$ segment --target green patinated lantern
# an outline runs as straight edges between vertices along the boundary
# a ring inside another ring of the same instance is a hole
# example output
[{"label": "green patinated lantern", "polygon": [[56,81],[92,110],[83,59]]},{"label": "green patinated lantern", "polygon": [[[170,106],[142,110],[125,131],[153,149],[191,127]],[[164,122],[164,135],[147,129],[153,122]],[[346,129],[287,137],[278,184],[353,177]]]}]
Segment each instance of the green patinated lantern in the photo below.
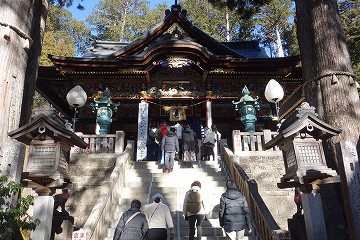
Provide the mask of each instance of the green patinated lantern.
[{"label": "green patinated lantern", "polygon": [[92,106],[94,113],[96,109],[97,114],[97,118],[96,122],[98,123],[100,128],[99,130],[99,134],[106,134],[108,133],[108,129],[110,125],[112,122],[112,118],[113,114],[117,111],[119,104],[120,103],[114,104],[110,98],[110,92],[108,88],[107,87],[103,93],[103,97],[99,100],[94,100],[95,103],[90,104]]},{"label": "green patinated lantern", "polygon": [[232,101],[232,102],[235,106],[235,110],[238,111],[241,117],[241,120],[245,126],[245,131],[248,132],[254,132],[255,130],[255,122],[257,121],[256,112],[256,111],[260,109],[260,106],[258,102],[257,103],[258,97],[254,98],[250,96],[250,92],[246,86],[242,89],[242,96],[238,102]]}]

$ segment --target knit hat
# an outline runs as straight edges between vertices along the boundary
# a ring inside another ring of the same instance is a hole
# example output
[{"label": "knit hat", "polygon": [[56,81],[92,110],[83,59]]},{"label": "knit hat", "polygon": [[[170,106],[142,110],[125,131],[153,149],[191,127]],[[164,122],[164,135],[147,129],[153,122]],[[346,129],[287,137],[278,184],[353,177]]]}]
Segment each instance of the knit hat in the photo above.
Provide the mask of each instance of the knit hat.
[{"label": "knit hat", "polygon": [[159,201],[164,202],[164,197],[161,195],[163,194],[157,193],[152,197],[152,200],[156,202],[161,202]]}]

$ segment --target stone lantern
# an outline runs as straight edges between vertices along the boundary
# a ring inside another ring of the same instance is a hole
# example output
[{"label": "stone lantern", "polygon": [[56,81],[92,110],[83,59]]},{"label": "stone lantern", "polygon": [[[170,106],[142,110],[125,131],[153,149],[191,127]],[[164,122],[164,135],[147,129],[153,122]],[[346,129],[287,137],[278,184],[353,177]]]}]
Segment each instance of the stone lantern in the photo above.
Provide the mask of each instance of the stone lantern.
[{"label": "stone lantern", "polygon": [[111,101],[110,96],[110,92],[108,88],[107,87],[103,93],[103,97],[99,100],[94,100],[95,103],[90,104],[92,107],[94,112],[96,109],[97,114],[97,118],[96,122],[98,123],[100,128],[99,131],[100,134],[107,134],[108,132],[108,128],[112,122],[112,119],[113,113],[117,111],[118,107],[121,104],[115,104]]},{"label": "stone lantern", "polygon": [[57,189],[67,187],[71,182],[68,170],[68,166],[70,154],[70,148],[76,145],[84,149],[89,145],[79,137],[71,130],[66,129],[64,120],[54,113],[47,115],[41,113],[28,123],[14,131],[8,133],[9,136],[29,146],[29,151],[28,160],[24,168],[22,175],[22,183],[24,187],[33,188],[38,195],[35,199],[34,206],[33,217],[40,219],[40,224],[35,230],[31,232],[30,239],[45,240],[50,239],[53,216],[54,204],[54,198],[50,195]]},{"label": "stone lantern", "polygon": [[[278,135],[264,145],[265,149],[269,149],[276,146],[282,149],[285,167],[285,173],[278,184],[278,188],[290,188],[295,187],[300,190],[300,199],[298,204],[301,204],[304,214],[302,217],[301,213],[294,214],[293,219],[288,219],[289,229],[294,239],[303,239],[324,240],[328,239],[326,229],[320,193],[320,185],[333,183],[341,181],[335,170],[327,167],[326,161],[322,144],[323,141],[341,133],[340,129],[331,126],[319,119],[315,112],[315,108],[305,102],[293,112],[289,116],[280,126]],[[305,232],[307,236],[299,236]],[[303,225],[307,231],[303,231]]]},{"label": "stone lantern", "polygon": [[75,145],[85,149],[88,145],[72,131],[66,129],[64,121],[56,114],[50,115],[46,115],[42,113],[27,124],[14,131],[8,133],[9,136],[29,146],[29,155],[27,163],[24,168],[23,177],[23,182],[28,184],[29,187],[37,188],[41,187],[52,188],[61,188],[71,182],[68,172],[68,165],[71,147]]},{"label": "stone lantern", "polygon": [[286,173],[281,179],[281,183],[288,183],[287,187],[293,187],[299,184],[310,183],[316,180],[326,179],[325,178],[337,176],[336,171],[329,168],[327,166],[322,145],[322,141],[334,136],[340,134],[341,130],[327,124],[318,118],[314,107],[310,107],[308,103],[304,102],[301,106],[294,111],[282,124],[279,130],[279,134],[270,141],[265,144],[265,148],[268,149],[277,146],[282,149]]},{"label": "stone lantern", "polygon": [[250,92],[246,86],[242,89],[242,96],[238,102],[232,101],[232,102],[235,106],[235,110],[238,111],[241,116],[241,120],[245,126],[245,131],[248,132],[255,132],[255,123],[257,120],[256,114],[256,110],[260,110],[260,106],[258,102],[257,103],[258,97],[255,98],[255,99],[250,96]]}]

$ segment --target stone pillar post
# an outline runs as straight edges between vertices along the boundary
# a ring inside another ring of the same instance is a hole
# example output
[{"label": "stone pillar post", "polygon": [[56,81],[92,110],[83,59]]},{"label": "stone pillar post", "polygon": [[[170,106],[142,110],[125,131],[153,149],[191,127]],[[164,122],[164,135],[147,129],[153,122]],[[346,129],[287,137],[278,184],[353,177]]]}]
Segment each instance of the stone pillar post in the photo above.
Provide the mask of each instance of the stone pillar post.
[{"label": "stone pillar post", "polygon": [[124,147],[125,141],[125,133],[122,131],[116,131],[115,140],[115,153],[121,153],[124,151],[125,145]]},{"label": "stone pillar post", "polygon": [[[207,99],[206,102],[206,126],[210,128],[211,128],[212,124],[213,124],[212,117],[212,101],[209,99]],[[212,160],[217,160],[218,152],[218,143],[216,143],[214,149],[214,153],[215,159]]]},{"label": "stone pillar post", "polygon": [[138,121],[138,125],[137,146],[137,152],[136,161],[139,161],[146,160],[147,154],[147,149],[146,145],[148,133],[148,111],[149,105],[146,101],[142,101],[139,104]]},{"label": "stone pillar post", "polygon": [[[327,235],[325,222],[320,193],[318,194],[319,186],[313,183],[311,192],[306,193],[301,195],[304,214],[305,225],[307,238],[309,240],[328,240]],[[303,189],[300,190],[303,191]]]},{"label": "stone pillar post", "polygon": [[240,155],[239,154],[241,151],[242,153],[242,143],[241,139],[240,130],[233,130],[232,135],[233,140],[233,144],[234,154]]},{"label": "stone pillar post", "polygon": [[359,159],[357,151],[356,146],[353,142],[349,141],[342,141],[336,144],[336,149],[339,154],[343,164],[339,164],[339,174],[341,178],[341,182],[343,197],[344,207],[346,212],[347,212],[346,216],[348,224],[350,239],[360,239],[360,199],[359,195],[360,177],[359,179],[360,174]]},{"label": "stone pillar post", "polygon": [[212,104],[211,100],[207,99],[209,100],[206,100],[206,126],[210,128],[212,124]]},{"label": "stone pillar post", "polygon": [[50,194],[50,189],[45,187],[43,187],[35,190],[35,192],[39,195],[35,198],[34,205],[34,209],[33,218],[36,219],[36,218],[40,219],[40,225],[36,227],[35,231],[32,231],[30,235],[30,239],[35,240],[50,240],[53,216],[54,204],[54,199],[52,196],[48,196],[49,192]]}]

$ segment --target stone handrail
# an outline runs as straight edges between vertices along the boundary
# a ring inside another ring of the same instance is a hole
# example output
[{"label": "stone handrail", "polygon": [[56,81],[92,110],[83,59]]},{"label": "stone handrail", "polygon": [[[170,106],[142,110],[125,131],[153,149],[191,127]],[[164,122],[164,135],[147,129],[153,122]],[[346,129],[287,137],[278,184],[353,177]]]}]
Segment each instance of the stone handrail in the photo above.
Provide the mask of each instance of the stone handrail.
[{"label": "stone handrail", "polygon": [[98,240],[102,239],[108,229],[110,221],[109,217],[113,212],[113,202],[118,200],[125,182],[127,172],[132,166],[134,146],[134,141],[128,141],[125,149],[123,153],[119,154],[117,157],[115,166],[110,176],[109,180],[105,182],[102,186],[102,191],[99,198],[96,203],[86,222],[85,222],[83,230],[85,230],[87,235],[86,236],[86,240]]},{"label": "stone handrail", "polygon": [[222,160],[225,164],[232,180],[234,180],[239,190],[243,193],[247,200],[252,214],[252,218],[255,224],[256,228],[256,235],[265,240],[275,240],[280,239],[281,235],[282,239],[288,239],[285,235],[283,230],[281,230],[279,226],[274,219],[260,195],[258,191],[256,182],[250,179],[237,162],[238,156],[234,155],[233,153],[226,144],[222,144]]}]

